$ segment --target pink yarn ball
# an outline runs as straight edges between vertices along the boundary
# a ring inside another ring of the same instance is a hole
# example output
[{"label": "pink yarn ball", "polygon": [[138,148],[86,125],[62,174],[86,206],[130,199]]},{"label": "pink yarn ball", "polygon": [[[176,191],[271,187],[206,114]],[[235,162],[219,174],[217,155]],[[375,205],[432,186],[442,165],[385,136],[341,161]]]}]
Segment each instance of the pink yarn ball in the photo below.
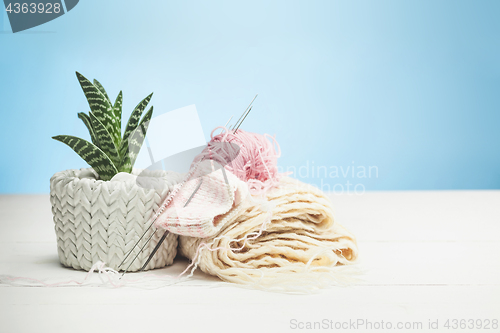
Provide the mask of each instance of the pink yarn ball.
[{"label": "pink yarn ball", "polygon": [[[211,140],[203,152],[194,159],[193,163],[198,162],[205,158],[209,158],[217,161],[224,165],[226,170],[230,171],[240,179],[247,182],[251,195],[260,195],[265,193],[269,189],[275,186],[279,183],[279,177],[277,165],[277,160],[281,154],[279,146],[274,137],[267,134],[263,135],[244,131],[239,129],[235,132],[231,131],[224,127],[216,127],[211,134]],[[223,128],[223,132],[214,136],[214,132]]]}]

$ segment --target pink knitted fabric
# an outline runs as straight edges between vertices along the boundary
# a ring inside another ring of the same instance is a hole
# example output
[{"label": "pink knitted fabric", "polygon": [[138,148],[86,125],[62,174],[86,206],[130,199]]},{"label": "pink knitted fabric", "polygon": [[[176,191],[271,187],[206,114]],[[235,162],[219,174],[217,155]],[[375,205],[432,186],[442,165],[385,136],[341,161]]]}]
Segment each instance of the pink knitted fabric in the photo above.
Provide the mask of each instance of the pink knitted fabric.
[{"label": "pink knitted fabric", "polygon": [[[203,160],[192,167],[184,182],[174,186],[173,190],[165,200],[165,208],[155,222],[156,227],[166,229],[173,233],[186,236],[192,236],[202,238],[213,236],[224,226],[233,219],[242,207],[242,203],[249,193],[247,184],[228,171],[224,169],[229,185],[227,185],[221,165],[211,160]],[[197,188],[198,188],[188,205],[184,207]]]}]

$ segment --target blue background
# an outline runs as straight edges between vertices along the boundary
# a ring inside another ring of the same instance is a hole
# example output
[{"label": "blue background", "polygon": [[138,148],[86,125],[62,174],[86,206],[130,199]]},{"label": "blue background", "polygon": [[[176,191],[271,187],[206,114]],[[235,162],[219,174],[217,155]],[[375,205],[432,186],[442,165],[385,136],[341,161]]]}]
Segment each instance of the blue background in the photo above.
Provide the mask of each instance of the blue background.
[{"label": "blue background", "polygon": [[[4,193],[47,193],[51,174],[64,169],[86,167],[85,163],[69,148],[51,139],[54,134],[72,134],[88,139],[88,133],[76,113],[88,111],[88,106],[74,73],[76,69],[89,78],[98,78],[113,99],[121,88],[124,92],[124,115],[127,119],[134,106],[149,93],[154,91],[153,104],[159,113],[195,103],[207,138],[212,128],[224,124],[231,114],[239,115],[255,94],[260,93],[253,110],[242,127],[253,132],[276,134],[283,153],[280,164],[283,168],[309,165],[332,167],[377,166],[378,177],[351,179],[353,183],[361,182],[367,190],[456,189],[500,189],[500,1],[236,1],[107,1],[85,0],[60,18],[24,32],[12,34],[5,13],[0,18],[0,103],[2,125],[0,148],[0,191]],[[351,178],[341,176],[322,180],[328,183],[343,183]],[[321,178],[309,176],[303,179],[319,185]]]}]

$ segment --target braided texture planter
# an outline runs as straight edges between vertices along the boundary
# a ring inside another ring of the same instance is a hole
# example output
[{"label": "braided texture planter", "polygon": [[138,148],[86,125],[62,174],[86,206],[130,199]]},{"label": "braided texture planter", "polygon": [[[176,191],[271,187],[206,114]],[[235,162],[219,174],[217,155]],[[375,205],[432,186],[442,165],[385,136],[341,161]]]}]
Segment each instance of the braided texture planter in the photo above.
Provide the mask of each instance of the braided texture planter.
[{"label": "braided texture planter", "polygon": [[[96,261],[104,261],[108,267],[116,269],[121,262],[146,230],[152,217],[175,184],[181,181],[181,173],[144,170],[138,180],[150,180],[155,184],[154,188],[146,188],[137,184],[137,176],[142,170],[135,170],[132,174],[119,174],[110,181],[97,180],[91,168],[78,170],[73,169],[55,173],[50,180],[50,197],[57,238],[59,261],[65,266],[77,269],[89,270]],[[147,269],[159,268],[172,264],[177,249],[177,235],[170,233],[146,268]],[[142,267],[163,233],[158,231],[135,261],[129,270],[136,271]],[[134,257],[153,231],[152,227],[127,261]]]}]

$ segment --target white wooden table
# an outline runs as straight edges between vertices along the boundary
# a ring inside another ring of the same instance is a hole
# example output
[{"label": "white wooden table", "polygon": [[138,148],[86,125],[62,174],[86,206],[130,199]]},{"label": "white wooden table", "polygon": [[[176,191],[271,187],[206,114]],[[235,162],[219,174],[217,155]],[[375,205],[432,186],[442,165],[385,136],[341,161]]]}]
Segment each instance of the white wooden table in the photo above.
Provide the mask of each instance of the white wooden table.
[{"label": "white wooden table", "polygon": [[[344,325],[345,331],[387,331],[387,325],[392,325],[392,331],[410,332],[441,331],[480,332],[500,332],[500,328],[493,329],[491,320],[500,320],[500,191],[425,191],[421,192],[373,192],[358,196],[341,195],[332,196],[337,220],[357,235],[360,249],[359,265],[366,271],[362,281],[353,286],[323,290],[311,295],[290,295],[244,289],[230,285],[218,286],[218,280],[199,272],[189,283],[152,290],[129,288],[64,287],[46,288],[0,286],[0,332],[282,332],[324,332],[343,331],[334,325]],[[41,279],[49,277],[71,277],[81,280],[86,273],[65,268],[59,264],[48,195],[0,195],[0,273]],[[486,325],[490,319],[489,330],[460,328],[460,320],[474,320],[474,325]],[[187,260],[179,260],[171,267],[161,270],[167,274],[179,273],[186,265]],[[435,325],[438,319],[439,330],[429,329],[429,320]],[[308,323],[317,328],[306,330]],[[395,329],[402,324],[404,329]],[[449,328],[444,327],[448,319]]]}]

